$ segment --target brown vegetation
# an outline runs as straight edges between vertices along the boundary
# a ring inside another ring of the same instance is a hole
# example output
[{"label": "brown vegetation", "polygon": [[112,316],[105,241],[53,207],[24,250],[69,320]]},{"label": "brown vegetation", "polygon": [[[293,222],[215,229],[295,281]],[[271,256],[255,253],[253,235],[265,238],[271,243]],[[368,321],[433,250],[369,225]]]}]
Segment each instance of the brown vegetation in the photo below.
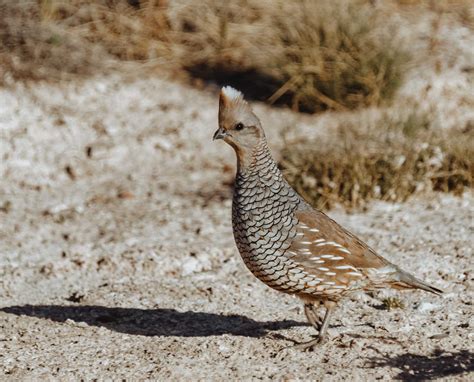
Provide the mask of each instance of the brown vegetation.
[{"label": "brown vegetation", "polygon": [[294,109],[312,112],[328,108],[339,109],[352,108],[379,103],[390,98],[402,80],[407,54],[385,13],[364,0],[312,1],[297,2],[240,0],[228,3],[213,0],[197,1],[97,1],[77,0],[66,2],[51,0],[42,0],[36,3],[4,4],[2,12],[2,39],[5,47],[1,59],[15,78],[56,78],[61,70],[67,73],[89,73],[98,68],[106,58],[105,52],[121,60],[153,61],[158,65],[182,69],[195,76],[216,82],[237,85],[254,98],[292,105]]},{"label": "brown vegetation", "polygon": [[5,1],[0,4],[0,85],[17,80],[61,79],[71,75],[87,75],[93,73],[101,64],[99,58],[104,56],[100,46],[88,44],[79,36],[71,32],[66,32],[63,28],[56,24],[42,21],[43,16],[41,7],[35,2],[11,2]]},{"label": "brown vegetation", "polygon": [[342,123],[337,130],[325,137],[313,142],[287,142],[282,154],[281,165],[289,181],[306,199],[319,208],[329,208],[339,202],[349,208],[363,206],[368,200],[375,199],[394,201],[405,201],[410,195],[423,190],[434,190],[461,194],[465,188],[474,187],[474,130],[472,124],[458,130],[445,131],[432,127],[429,114],[420,114],[414,109],[406,114],[393,116],[387,112],[375,121],[360,121]]},{"label": "brown vegetation", "polygon": [[441,14],[454,13],[464,23],[472,22],[473,7],[469,7],[468,2],[447,0],[435,3],[420,1],[392,1],[379,6],[368,0],[334,0],[288,2],[281,0],[272,1],[240,0],[229,2],[214,0],[178,0],[171,2],[164,0],[73,0],[68,2],[56,0],[39,0],[34,2],[4,2],[0,6],[0,39],[3,44],[0,56],[3,71],[0,75],[0,84],[7,76],[16,79],[52,79],[61,78],[68,74],[90,74],[102,69],[110,57],[126,60],[146,62],[168,70],[179,71],[214,82],[239,86],[249,97],[292,106],[295,110],[312,112],[327,109],[341,110],[379,104],[390,99],[402,81],[409,60],[408,43],[399,37],[399,17],[407,7],[429,8]]},{"label": "brown vegetation", "polygon": [[[198,10],[190,6],[180,11],[178,19],[183,22],[180,35],[187,61],[184,66],[195,75],[224,82],[235,83],[256,98],[287,104],[295,110],[312,112],[330,108],[338,110],[376,104],[391,98],[401,81],[408,58],[407,52],[403,48],[397,32],[385,13],[364,1],[305,1],[295,2],[275,1],[271,2],[239,1],[228,4],[210,1]],[[259,91],[255,91],[257,81]]]}]

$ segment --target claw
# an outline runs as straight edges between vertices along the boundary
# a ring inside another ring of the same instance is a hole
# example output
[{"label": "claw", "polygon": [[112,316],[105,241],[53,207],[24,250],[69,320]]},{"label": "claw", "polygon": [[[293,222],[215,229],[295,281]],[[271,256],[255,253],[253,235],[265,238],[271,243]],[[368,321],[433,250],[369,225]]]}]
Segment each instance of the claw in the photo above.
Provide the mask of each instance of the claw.
[{"label": "claw", "polygon": [[289,347],[291,348],[303,351],[312,351],[317,345],[321,345],[327,341],[327,338],[318,336],[318,337],[312,340],[298,344]]}]

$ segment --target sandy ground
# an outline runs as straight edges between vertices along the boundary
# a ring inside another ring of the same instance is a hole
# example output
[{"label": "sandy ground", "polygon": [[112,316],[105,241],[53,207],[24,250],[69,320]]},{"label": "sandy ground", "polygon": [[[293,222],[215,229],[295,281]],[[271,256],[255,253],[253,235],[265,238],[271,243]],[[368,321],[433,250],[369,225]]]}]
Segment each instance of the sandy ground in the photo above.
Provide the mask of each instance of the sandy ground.
[{"label": "sandy ground", "polygon": [[[230,219],[230,183],[233,178],[234,158],[230,148],[210,139],[216,127],[217,94],[204,93],[159,79],[126,80],[112,76],[73,84],[18,86],[0,92],[0,380],[77,379],[158,379],[165,380],[278,379],[322,380],[427,379],[442,378],[464,380],[473,379],[473,272],[474,194],[468,193],[461,198],[437,194],[416,197],[404,204],[373,203],[367,211],[349,214],[337,209],[329,214],[366,240],[384,256],[446,292],[443,298],[421,292],[399,294],[406,308],[383,311],[380,298],[395,293],[389,292],[347,300],[338,310],[330,328],[330,341],[309,354],[288,347],[294,343],[310,339],[314,332],[306,323],[299,300],[273,291],[252,277],[243,265],[233,242]],[[310,117],[256,105],[276,153],[281,142],[280,132],[294,124],[302,128],[322,125],[328,116]]]}]

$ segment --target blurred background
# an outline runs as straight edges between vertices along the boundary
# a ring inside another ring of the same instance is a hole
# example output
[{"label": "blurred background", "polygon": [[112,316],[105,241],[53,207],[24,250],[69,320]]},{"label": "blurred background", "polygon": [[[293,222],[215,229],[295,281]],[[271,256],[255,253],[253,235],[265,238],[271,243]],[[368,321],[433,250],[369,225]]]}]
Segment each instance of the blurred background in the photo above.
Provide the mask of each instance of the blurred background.
[{"label": "blurred background", "polygon": [[342,202],[349,207],[359,206],[367,199],[403,200],[417,191],[429,189],[459,193],[473,185],[474,157],[473,93],[474,59],[473,44],[474,6],[471,0],[407,0],[267,1],[239,0],[230,2],[181,0],[72,0],[4,1],[0,2],[0,85],[4,87],[37,81],[69,82],[93,76],[115,73],[123,77],[159,77],[186,83],[199,89],[211,89],[215,86],[231,85],[243,91],[249,98],[302,113],[330,112],[337,127],[324,137],[324,144],[288,141],[281,151],[281,165],[293,185],[317,206],[323,208]]}]

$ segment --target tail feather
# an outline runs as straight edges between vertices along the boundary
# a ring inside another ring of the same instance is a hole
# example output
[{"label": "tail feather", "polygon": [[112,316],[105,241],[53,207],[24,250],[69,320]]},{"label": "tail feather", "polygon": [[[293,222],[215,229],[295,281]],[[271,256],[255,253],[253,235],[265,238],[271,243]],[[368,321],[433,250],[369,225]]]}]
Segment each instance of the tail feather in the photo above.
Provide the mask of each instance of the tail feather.
[{"label": "tail feather", "polygon": [[430,292],[435,294],[440,295],[444,292],[443,291],[424,282],[415,277],[408,273],[401,270],[400,269],[399,276],[399,282],[400,282],[406,285],[411,288],[421,289],[422,290]]}]

